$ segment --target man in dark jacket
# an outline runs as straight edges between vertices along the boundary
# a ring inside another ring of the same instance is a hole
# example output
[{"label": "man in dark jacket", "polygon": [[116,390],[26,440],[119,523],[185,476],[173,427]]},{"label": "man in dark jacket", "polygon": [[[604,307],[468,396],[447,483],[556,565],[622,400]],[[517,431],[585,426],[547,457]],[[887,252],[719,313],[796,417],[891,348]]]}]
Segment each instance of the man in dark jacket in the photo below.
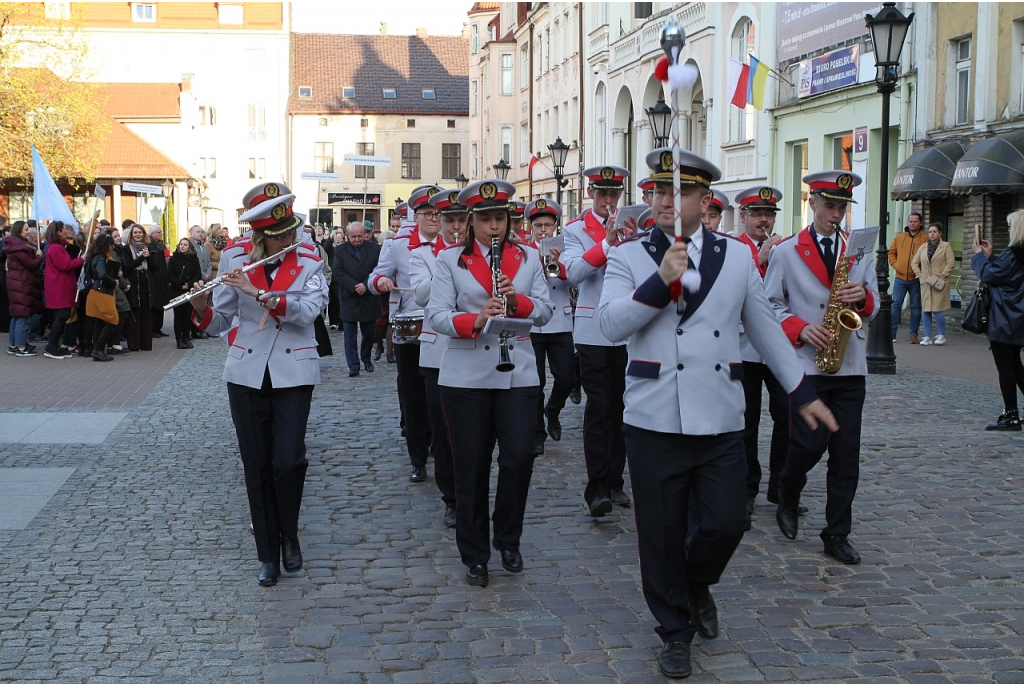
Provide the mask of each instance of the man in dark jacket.
[{"label": "man in dark jacket", "polygon": [[153,338],[168,336],[161,330],[164,323],[164,312],[163,307],[167,302],[168,277],[166,247],[162,239],[162,230],[159,225],[154,224],[149,227],[150,241],[149,271],[150,279],[150,298]]},{"label": "man in dark jacket", "polygon": [[[361,222],[353,222],[348,227],[348,242],[335,246],[334,277],[340,285],[340,318],[343,323],[345,352],[351,378],[359,375],[361,359],[364,368],[371,373],[374,369],[371,359],[376,319],[382,315],[380,297],[371,293],[364,284],[377,265],[381,247],[374,242],[366,240],[366,230]],[[357,351],[357,329],[361,329],[362,341]]]}]

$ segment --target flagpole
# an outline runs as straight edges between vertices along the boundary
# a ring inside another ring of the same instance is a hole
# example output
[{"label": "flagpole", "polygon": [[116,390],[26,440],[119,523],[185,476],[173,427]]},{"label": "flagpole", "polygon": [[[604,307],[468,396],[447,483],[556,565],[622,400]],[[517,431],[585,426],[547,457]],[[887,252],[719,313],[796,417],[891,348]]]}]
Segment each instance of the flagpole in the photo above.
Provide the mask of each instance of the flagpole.
[{"label": "flagpole", "polygon": [[[682,242],[682,206],[680,168],[680,115],[678,97],[678,92],[669,79],[668,83],[672,125],[671,130],[671,142],[673,165],[673,188],[674,232],[676,242]],[[670,68],[678,63],[679,57],[685,42],[685,33],[680,25],[670,22],[663,27],[661,33],[661,46],[666,54]],[[682,314],[684,306],[684,299],[681,295],[677,300],[677,313]]]}]

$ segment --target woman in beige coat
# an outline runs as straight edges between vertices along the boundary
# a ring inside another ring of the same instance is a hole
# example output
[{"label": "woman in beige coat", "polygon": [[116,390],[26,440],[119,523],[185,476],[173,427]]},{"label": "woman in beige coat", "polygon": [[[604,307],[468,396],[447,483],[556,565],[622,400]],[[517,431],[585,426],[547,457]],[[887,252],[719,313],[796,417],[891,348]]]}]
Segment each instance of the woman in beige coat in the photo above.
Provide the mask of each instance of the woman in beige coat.
[{"label": "woman in beige coat", "polygon": [[[920,342],[922,346],[945,344],[945,311],[951,307],[949,278],[955,263],[953,252],[948,242],[941,240],[943,226],[941,222],[934,222],[929,224],[927,231],[929,241],[923,245],[914,257],[911,265],[921,284],[921,294],[924,336]],[[932,339],[932,321],[934,315],[938,334]]]}]

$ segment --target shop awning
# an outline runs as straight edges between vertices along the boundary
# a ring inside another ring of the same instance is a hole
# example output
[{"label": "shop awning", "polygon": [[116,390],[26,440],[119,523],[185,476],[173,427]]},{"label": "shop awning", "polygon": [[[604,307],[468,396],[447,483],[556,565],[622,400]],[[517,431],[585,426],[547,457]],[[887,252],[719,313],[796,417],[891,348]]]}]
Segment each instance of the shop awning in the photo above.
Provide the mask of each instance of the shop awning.
[{"label": "shop awning", "polygon": [[951,193],[955,195],[973,195],[1024,192],[1024,130],[1009,133],[977,142],[959,161],[950,188]]},{"label": "shop awning", "polygon": [[949,196],[951,183],[958,161],[964,156],[966,149],[963,143],[952,141],[916,151],[898,168],[894,178],[891,193],[891,200],[918,200],[944,198]]}]

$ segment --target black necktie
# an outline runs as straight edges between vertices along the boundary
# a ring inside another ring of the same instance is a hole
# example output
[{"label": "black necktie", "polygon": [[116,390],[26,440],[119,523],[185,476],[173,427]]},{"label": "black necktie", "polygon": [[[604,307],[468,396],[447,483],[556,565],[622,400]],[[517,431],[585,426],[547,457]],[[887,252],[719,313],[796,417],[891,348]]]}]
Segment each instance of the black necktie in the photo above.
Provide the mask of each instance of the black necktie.
[{"label": "black necktie", "polygon": [[822,256],[831,281],[832,277],[833,279],[835,267],[835,255],[832,246],[833,241],[832,238],[826,237],[821,239]]},{"label": "black necktie", "polygon": [[758,241],[757,244],[757,248],[759,251],[762,247],[764,243],[764,241]]},{"label": "black necktie", "polygon": [[273,282],[273,278],[276,271],[281,265],[281,261],[277,259],[277,261],[269,263],[265,265],[265,272],[267,280],[268,286],[272,288]]}]

